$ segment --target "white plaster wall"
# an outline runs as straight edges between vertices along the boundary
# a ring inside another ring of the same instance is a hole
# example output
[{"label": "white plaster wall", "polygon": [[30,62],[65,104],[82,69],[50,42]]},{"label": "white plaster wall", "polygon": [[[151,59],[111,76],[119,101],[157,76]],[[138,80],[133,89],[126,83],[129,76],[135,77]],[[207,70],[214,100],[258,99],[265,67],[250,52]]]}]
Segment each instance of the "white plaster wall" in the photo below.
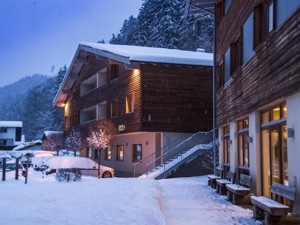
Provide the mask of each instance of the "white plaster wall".
[{"label": "white plaster wall", "polygon": [[294,207],[294,211],[299,215],[300,215],[300,163],[300,91],[294,95],[287,98],[287,128],[294,128],[294,137],[288,137],[287,143],[288,151],[288,164],[289,184],[291,186],[295,186],[297,189],[297,195]]},{"label": "white plaster wall", "polygon": [[223,147],[224,147],[223,140],[223,134],[224,136],[223,130],[224,132],[223,127],[219,127],[218,130],[219,138],[218,136],[219,145],[218,150],[219,148],[219,165],[222,166],[223,164],[224,159],[223,150],[224,152]]},{"label": "white plaster wall", "polygon": [[7,132],[3,133],[0,133],[0,139],[3,139],[7,140],[7,145],[14,145],[15,143],[16,128],[14,127],[7,127]]},{"label": "white plaster wall", "polygon": [[237,123],[235,121],[231,121],[230,124],[230,140],[233,142],[230,145],[230,168],[231,172],[236,172],[236,169],[238,165],[238,142],[237,127]]},{"label": "white plaster wall", "polygon": [[261,144],[260,125],[260,112],[253,112],[249,114],[249,136],[253,139],[252,143],[249,143],[250,171],[250,175],[252,178],[252,190],[256,195],[260,195],[262,194],[261,185],[261,153],[260,155],[261,150],[260,148]]}]

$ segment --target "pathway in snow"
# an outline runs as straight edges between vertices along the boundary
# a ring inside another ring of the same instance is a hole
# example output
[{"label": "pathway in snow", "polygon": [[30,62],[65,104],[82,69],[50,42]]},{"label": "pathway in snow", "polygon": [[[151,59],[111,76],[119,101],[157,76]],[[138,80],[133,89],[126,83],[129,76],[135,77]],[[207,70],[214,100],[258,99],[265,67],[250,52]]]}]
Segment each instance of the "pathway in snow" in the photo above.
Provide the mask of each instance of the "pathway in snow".
[{"label": "pathway in snow", "polygon": [[252,210],[237,206],[227,201],[225,196],[221,196],[208,186],[206,177],[195,177],[191,178],[183,178],[177,179],[177,178],[161,180],[159,182],[161,193],[161,207],[166,219],[167,224],[174,225],[181,225],[185,224],[192,225],[215,225],[220,224],[227,225],[252,225],[261,224],[255,222],[252,218]]}]

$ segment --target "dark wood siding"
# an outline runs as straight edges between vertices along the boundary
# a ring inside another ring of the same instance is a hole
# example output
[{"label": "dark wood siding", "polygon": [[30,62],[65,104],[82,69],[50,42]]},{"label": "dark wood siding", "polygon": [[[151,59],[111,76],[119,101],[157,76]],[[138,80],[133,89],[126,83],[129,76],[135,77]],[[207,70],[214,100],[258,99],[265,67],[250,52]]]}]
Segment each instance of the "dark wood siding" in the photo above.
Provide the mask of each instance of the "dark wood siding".
[{"label": "dark wood siding", "polygon": [[[300,90],[300,26],[300,8],[279,28],[266,35],[256,47],[254,56],[244,65],[238,67],[232,75],[232,79],[223,87],[218,90],[217,95],[217,126],[221,126],[231,120],[248,114],[254,111],[258,108],[278,99],[287,97]],[[222,64],[222,57],[226,50],[241,34],[241,28],[245,20],[259,3],[263,3],[266,1],[256,1],[233,1],[229,11],[220,23],[217,29],[217,48],[216,61],[217,65]]]},{"label": "dark wood siding", "polygon": [[176,132],[192,132],[210,130],[212,127],[212,67],[192,67],[172,65],[145,64],[141,66],[142,72],[142,130],[147,131]]},{"label": "dark wood siding", "polygon": [[[110,76],[111,62],[106,58],[101,57],[93,55],[89,55],[87,63],[83,67],[80,72],[78,82],[77,80],[73,88],[74,89],[79,89],[80,83],[104,68],[107,68],[107,83],[93,90],[78,98],[73,100],[73,107],[72,112],[78,112],[82,110],[93,106],[102,102],[106,101],[107,105],[107,119],[111,119],[115,124],[116,126],[121,125],[125,125],[125,132],[140,131],[140,75],[134,70],[127,70],[123,64],[118,64],[118,73],[117,78],[111,80]],[[125,101],[126,95],[134,93],[134,113],[126,114],[125,111]],[[110,106],[111,102],[116,99],[118,99],[118,114],[116,117],[110,118]],[[113,62],[114,64],[117,62]]]}]

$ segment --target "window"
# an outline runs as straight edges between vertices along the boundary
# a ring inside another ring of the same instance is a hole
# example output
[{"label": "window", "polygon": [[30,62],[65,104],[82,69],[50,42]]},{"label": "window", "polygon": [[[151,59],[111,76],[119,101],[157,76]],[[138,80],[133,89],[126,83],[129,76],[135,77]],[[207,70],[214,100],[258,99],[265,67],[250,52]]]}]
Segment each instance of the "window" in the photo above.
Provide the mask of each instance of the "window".
[{"label": "window", "polygon": [[249,167],[249,145],[248,141],[249,133],[248,127],[249,129],[249,122],[247,117],[246,119],[245,119],[238,121],[238,158],[239,166],[245,166]]},{"label": "window", "polygon": [[249,60],[254,54],[253,47],[253,14],[252,12],[246,21],[243,26],[243,47],[242,45],[243,52],[242,50],[243,56],[242,58],[243,64],[246,64]]},{"label": "window", "polygon": [[93,149],[94,153],[94,159],[99,159],[99,151],[101,150],[97,149]]},{"label": "window", "polygon": [[224,67],[223,65],[225,64],[221,63],[223,64],[218,65],[216,69],[216,82],[217,90],[219,90],[224,84]]},{"label": "window", "polygon": [[112,80],[118,77],[119,68],[117,64],[113,64],[112,66],[111,64],[111,80]]},{"label": "window", "polygon": [[267,16],[268,16],[267,20],[267,24],[268,32],[271,32],[274,28],[274,4],[272,0],[268,5],[267,8]]},{"label": "window", "polygon": [[230,68],[231,67],[230,60],[230,48],[228,48],[225,54],[224,59],[224,82],[225,84],[229,81],[231,77],[231,73]]},{"label": "window", "polygon": [[0,145],[4,145],[3,146],[7,145],[7,140],[3,139],[0,139]]},{"label": "window", "polygon": [[106,78],[107,72],[107,68],[106,68],[102,69],[102,70],[98,72],[97,87],[99,87],[105,84],[106,84]]},{"label": "window", "polygon": [[225,126],[223,130],[224,134],[223,139],[223,162],[224,164],[228,164],[230,161],[230,128],[229,126]]},{"label": "window", "polygon": [[111,148],[110,147],[106,147],[108,148],[105,148],[105,160],[111,160],[112,156],[111,152]]},{"label": "window", "polygon": [[107,103],[105,102],[103,102],[99,104],[98,107],[98,119],[106,118],[107,116]]},{"label": "window", "polygon": [[123,161],[124,159],[124,145],[117,145],[117,161]]},{"label": "window", "polygon": [[7,127],[0,127],[0,133],[7,133]]},{"label": "window", "polygon": [[82,96],[91,91],[95,89],[96,87],[97,89],[97,74],[99,73],[97,73],[93,75],[87,79],[83,81],[80,85],[80,96]]},{"label": "window", "polygon": [[126,113],[132,113],[134,110],[134,101],[133,94],[129,94],[131,95],[127,95],[126,98]]},{"label": "window", "polygon": [[224,11],[226,15],[231,4],[231,0],[224,0]]},{"label": "window", "polygon": [[20,127],[18,127],[16,128],[15,141],[21,141],[22,132],[22,128]]},{"label": "window", "polygon": [[289,17],[296,9],[296,8],[300,6],[300,1],[298,0],[277,0],[276,3],[276,24],[278,29]]},{"label": "window", "polygon": [[261,114],[261,122],[264,123],[269,123],[273,121],[285,119],[287,115],[287,108],[285,103],[282,103],[282,104],[275,106],[266,111],[263,111]]},{"label": "window", "polygon": [[116,117],[118,114],[118,100],[116,99],[117,100],[113,100],[111,103],[111,117]]},{"label": "window", "polygon": [[134,144],[133,147],[133,161],[138,161],[142,160],[142,145],[140,144]]},{"label": "window", "polygon": [[236,69],[241,65],[242,51],[242,43],[241,36],[239,36],[237,40],[233,43],[230,46],[230,73],[233,74]]},{"label": "window", "polygon": [[93,121],[97,119],[97,106],[96,105],[89,108],[85,109],[81,111],[80,112],[80,122],[81,124],[86,122]]},{"label": "window", "polygon": [[255,48],[263,40],[265,33],[263,27],[265,26],[263,26],[265,22],[263,14],[264,10],[263,4],[260,4],[254,8],[254,40],[253,47]]}]

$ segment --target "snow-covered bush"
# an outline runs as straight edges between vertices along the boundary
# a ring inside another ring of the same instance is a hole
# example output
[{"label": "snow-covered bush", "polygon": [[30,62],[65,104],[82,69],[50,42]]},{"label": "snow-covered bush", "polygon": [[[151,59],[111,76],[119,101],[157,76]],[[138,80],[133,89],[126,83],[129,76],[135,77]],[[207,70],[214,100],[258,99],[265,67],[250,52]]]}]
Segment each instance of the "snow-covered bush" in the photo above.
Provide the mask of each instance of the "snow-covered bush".
[{"label": "snow-covered bush", "polygon": [[55,179],[60,182],[64,182],[77,181],[81,179],[81,173],[79,169],[57,169]]}]

